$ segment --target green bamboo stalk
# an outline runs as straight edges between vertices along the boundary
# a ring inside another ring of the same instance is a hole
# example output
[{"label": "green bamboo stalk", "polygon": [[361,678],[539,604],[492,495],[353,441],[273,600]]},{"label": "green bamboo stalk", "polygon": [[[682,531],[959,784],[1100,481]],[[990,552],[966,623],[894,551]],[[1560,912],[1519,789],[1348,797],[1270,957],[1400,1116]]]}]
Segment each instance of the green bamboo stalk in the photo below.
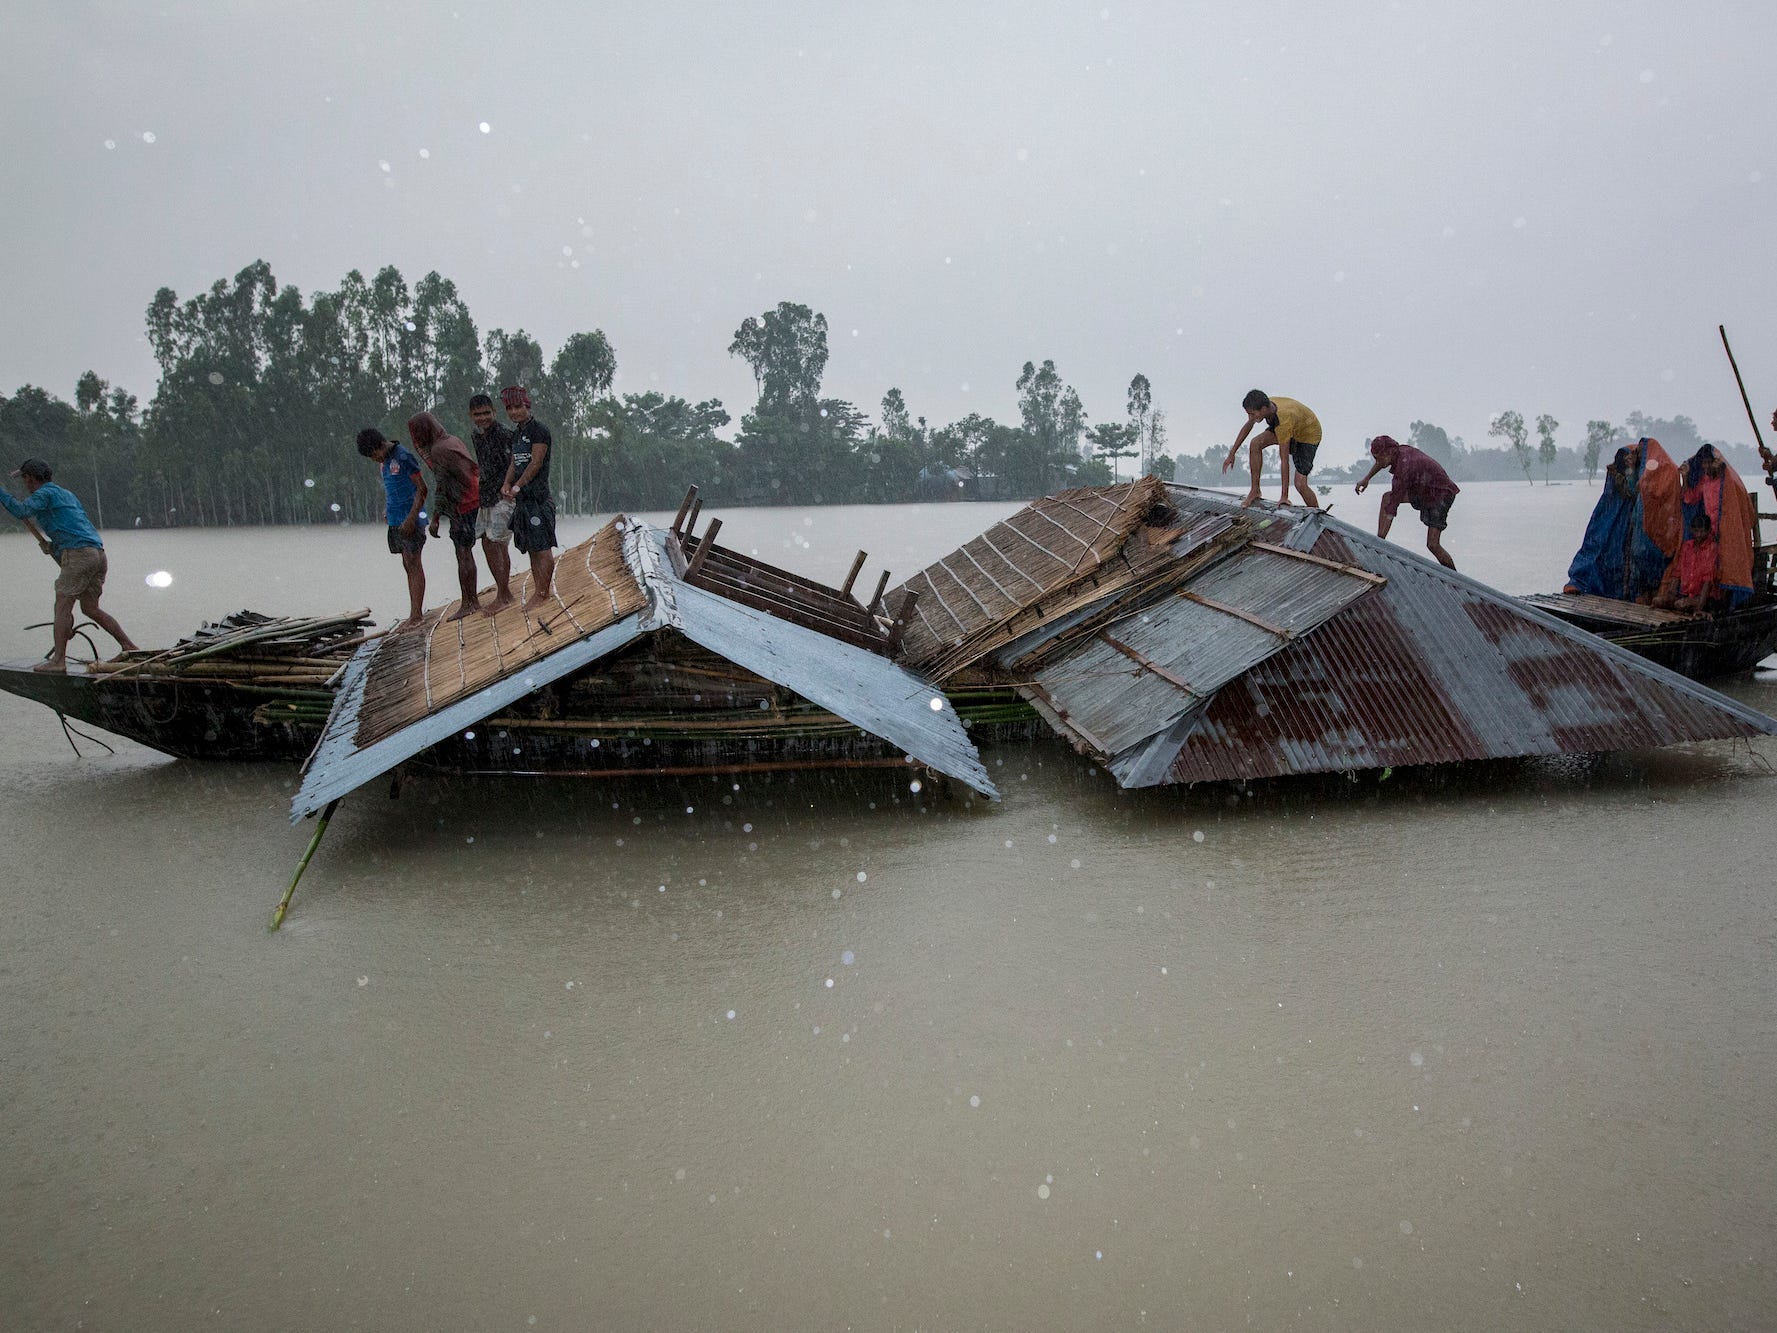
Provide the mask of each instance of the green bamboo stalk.
[{"label": "green bamboo stalk", "polygon": [[300,861],[293,877],[275,910],[268,929],[273,932],[277,931],[285,918],[291,900],[298,884],[321,840],[336,809],[340,802],[340,798],[335,798],[325,808],[319,819],[317,827]]}]

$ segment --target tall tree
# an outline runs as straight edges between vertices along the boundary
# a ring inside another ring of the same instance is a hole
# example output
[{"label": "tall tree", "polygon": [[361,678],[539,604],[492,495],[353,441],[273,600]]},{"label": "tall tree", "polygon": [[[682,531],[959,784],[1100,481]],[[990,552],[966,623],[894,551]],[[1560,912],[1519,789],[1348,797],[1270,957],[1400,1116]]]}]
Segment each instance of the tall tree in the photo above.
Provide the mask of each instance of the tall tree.
[{"label": "tall tree", "polygon": [[1129,383],[1126,403],[1127,413],[1134,430],[1133,438],[1140,451],[1142,463],[1141,471],[1144,475],[1149,471],[1153,456],[1152,442],[1148,437],[1148,428],[1152,415],[1152,394],[1150,381],[1144,374],[1137,372]]},{"label": "tall tree", "polygon": [[1545,413],[1538,416],[1536,423],[1539,439],[1539,456],[1545,472],[1545,486],[1549,480],[1549,469],[1557,457],[1557,447],[1555,441],[1555,432],[1560,423],[1550,415]]},{"label": "tall tree", "polygon": [[1601,420],[1592,420],[1587,422],[1584,462],[1588,484],[1592,483],[1595,478],[1602,450],[1611,443],[1615,436],[1615,428],[1611,423]]},{"label": "tall tree", "polygon": [[1523,416],[1515,410],[1508,410],[1494,417],[1489,427],[1489,435],[1506,439],[1524,472],[1527,484],[1532,483],[1530,473],[1532,458],[1527,442],[1527,432]]},{"label": "tall tree", "polygon": [[1177,463],[1173,456],[1164,450],[1167,440],[1166,415],[1163,409],[1154,409],[1149,416],[1146,432],[1146,443],[1147,461],[1143,475],[1155,475],[1168,482],[1174,481],[1177,475]]},{"label": "tall tree", "polygon": [[1454,462],[1453,451],[1448,433],[1444,429],[1429,422],[1415,421],[1410,424],[1408,445],[1424,452],[1448,470]]},{"label": "tall tree", "polygon": [[1122,423],[1105,422],[1093,427],[1086,435],[1093,445],[1095,457],[1109,461],[1110,475],[1113,484],[1120,479],[1118,464],[1121,458],[1134,456],[1137,452],[1138,428],[1134,422]]},{"label": "tall tree", "polygon": [[827,319],[805,305],[783,302],[759,318],[749,317],[737,328],[728,350],[746,361],[752,368],[759,391],[759,404],[773,409],[792,403],[808,403],[817,399],[828,356]]}]

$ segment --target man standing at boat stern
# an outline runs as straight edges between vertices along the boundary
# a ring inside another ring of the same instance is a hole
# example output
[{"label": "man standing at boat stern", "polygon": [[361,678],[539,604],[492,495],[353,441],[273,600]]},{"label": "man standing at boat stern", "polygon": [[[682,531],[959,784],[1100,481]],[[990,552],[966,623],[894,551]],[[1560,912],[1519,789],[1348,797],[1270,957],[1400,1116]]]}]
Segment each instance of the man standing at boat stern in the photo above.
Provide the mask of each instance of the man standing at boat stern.
[{"label": "man standing at boat stern", "polygon": [[401,557],[410,597],[410,615],[397,628],[417,627],[423,616],[425,577],[422,556],[426,533],[420,522],[428,489],[418,461],[412,453],[388,438],[375,426],[359,430],[355,443],[360,455],[377,463],[384,487],[388,551]]},{"label": "man standing at boat stern", "polygon": [[1380,435],[1371,440],[1370,450],[1375,461],[1367,474],[1354,488],[1361,495],[1375,475],[1385,468],[1391,469],[1393,477],[1391,488],[1381,501],[1378,528],[1378,537],[1387,537],[1399,505],[1404,501],[1417,510],[1427,529],[1427,549],[1444,566],[1453,570],[1457,565],[1441,544],[1441,535],[1446,528],[1450,509],[1460,490],[1436,459],[1415,448],[1401,445],[1391,437]]},{"label": "man standing at boat stern", "polygon": [[1250,487],[1243,504],[1251,505],[1259,499],[1264,450],[1276,446],[1280,455],[1281,485],[1279,504],[1288,504],[1293,471],[1296,490],[1306,507],[1319,508],[1318,501],[1308,481],[1322,437],[1322,428],[1315,414],[1299,401],[1283,397],[1272,398],[1257,388],[1246,395],[1242,405],[1248,417],[1224,461],[1222,472],[1231,470],[1242,446],[1256,426],[1262,429],[1252,438],[1249,451]]},{"label": "man standing at boat stern", "polygon": [[137,649],[120,624],[98,604],[109,566],[100,536],[75,495],[52,482],[52,470],[44,460],[29,457],[11,475],[23,481],[28,495],[21,501],[0,487],[0,502],[11,515],[42,531],[41,546],[58,562],[59,572],[54,584],[53,648],[51,654],[33,669],[42,672],[66,672],[66,647],[72,635],[76,603],[87,617],[113,637],[126,652]]},{"label": "man standing at boat stern", "polygon": [[531,398],[522,386],[509,386],[500,392],[507,415],[515,429],[511,445],[511,458],[501,496],[514,501],[511,529],[519,551],[529,556],[534,586],[524,605],[524,610],[536,610],[550,601],[555,560],[553,550],[556,545],[555,510],[549,484],[552,438],[546,427],[532,415]]},{"label": "man standing at boat stern", "polygon": [[491,396],[479,392],[469,400],[469,413],[473,427],[472,442],[479,471],[480,507],[477,517],[476,531],[496,590],[495,600],[482,611],[491,616],[513,602],[509,584],[511,525],[515,502],[504,497],[501,492],[511,460],[511,444],[514,432],[496,420]]}]

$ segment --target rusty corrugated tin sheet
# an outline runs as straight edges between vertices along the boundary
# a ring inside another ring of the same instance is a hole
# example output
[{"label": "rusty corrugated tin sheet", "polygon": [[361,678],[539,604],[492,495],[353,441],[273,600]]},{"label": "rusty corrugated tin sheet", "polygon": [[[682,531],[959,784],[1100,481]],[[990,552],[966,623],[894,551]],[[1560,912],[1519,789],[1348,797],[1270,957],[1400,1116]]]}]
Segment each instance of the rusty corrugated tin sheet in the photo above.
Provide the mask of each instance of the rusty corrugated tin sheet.
[{"label": "rusty corrugated tin sheet", "polygon": [[1203,705],[1231,680],[1288,646],[1382,583],[1381,578],[1307,558],[1285,548],[1248,544],[1149,606],[1112,623],[1042,663],[1018,690],[1081,748],[1106,763],[1141,742],[1172,727],[1181,717]]},{"label": "rusty corrugated tin sheet", "polygon": [[[1162,781],[1189,782],[1640,747],[1777,733],[1777,721],[1469,579],[1322,514],[1279,516],[1292,529],[1284,544],[1383,575],[1389,582],[1224,687],[1207,705],[1167,735],[1179,748]],[[1173,501],[1184,508],[1221,509],[1226,499],[1173,487]],[[1151,761],[1144,777],[1157,779]]]}]

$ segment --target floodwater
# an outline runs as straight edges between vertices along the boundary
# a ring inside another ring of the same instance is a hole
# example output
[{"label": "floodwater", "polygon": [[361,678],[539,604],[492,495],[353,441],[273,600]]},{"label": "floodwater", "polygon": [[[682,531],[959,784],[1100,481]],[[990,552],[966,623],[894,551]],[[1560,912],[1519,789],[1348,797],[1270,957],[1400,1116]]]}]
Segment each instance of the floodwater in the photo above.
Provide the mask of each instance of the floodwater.
[{"label": "floodwater", "polygon": [[[395,803],[377,783],[343,805],[278,936],[264,926],[312,828],[288,826],[289,768],[173,763],[126,744],[76,759],[47,710],[0,696],[0,1072],[0,1326],[10,1329],[1168,1328],[1737,1328],[1777,1321],[1777,919],[1770,854],[1777,746],[1716,744],[1581,760],[1227,788],[1121,793],[1057,741],[988,749],[1004,802],[929,804],[892,776],[628,784],[412,781]],[[112,534],[110,607],[147,644],[244,606],[279,612],[400,611],[400,575],[376,528]],[[1007,505],[728,512],[723,540],[799,570],[838,579],[859,544],[903,574],[1011,510]],[[1500,483],[1465,487],[1447,543],[1465,569],[1512,592],[1557,586],[1595,492]],[[52,567],[14,534],[0,538],[0,657],[40,653]],[[1777,673],[1733,685],[1739,698],[1777,712]],[[1372,523],[1376,500],[1339,488],[1337,514]],[[447,550],[429,547],[435,601],[451,595]]]}]

